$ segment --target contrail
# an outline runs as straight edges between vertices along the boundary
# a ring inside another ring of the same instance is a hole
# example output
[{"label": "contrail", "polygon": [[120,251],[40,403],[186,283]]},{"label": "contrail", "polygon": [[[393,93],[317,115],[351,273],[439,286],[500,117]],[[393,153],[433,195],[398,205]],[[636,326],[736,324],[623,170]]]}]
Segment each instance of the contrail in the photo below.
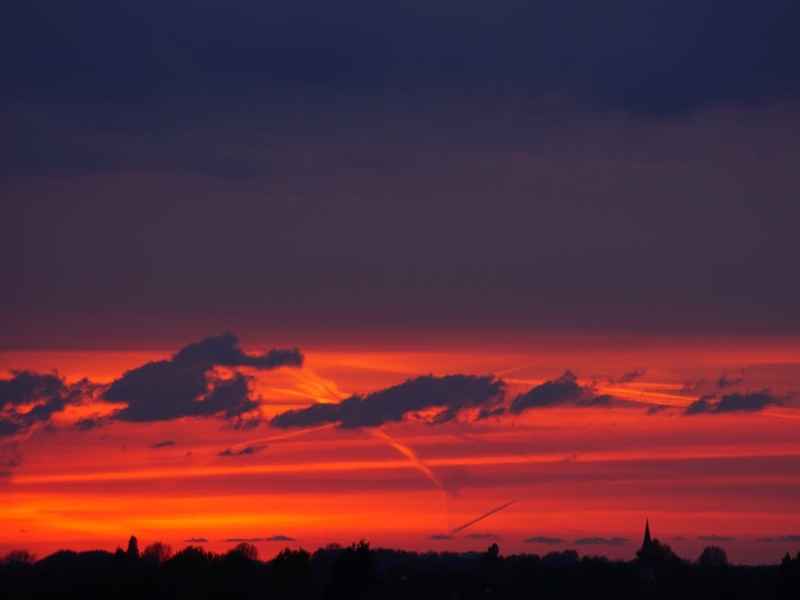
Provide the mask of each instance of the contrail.
[{"label": "contrail", "polygon": [[449,535],[454,535],[483,520],[489,517],[494,514],[499,512],[507,508],[516,502],[516,500],[513,500],[495,508],[480,516],[452,530]]},{"label": "contrail", "polygon": [[319,431],[332,428],[336,426],[336,423],[331,423],[322,426],[293,431],[273,436],[254,439],[231,446],[235,449],[238,449],[239,447],[250,446],[257,444],[265,444],[271,442],[284,440]]},{"label": "contrail", "polygon": [[393,448],[410,460],[421,473],[439,489],[446,494],[446,491],[443,484],[428,466],[422,462],[412,449],[404,445],[393,438],[381,428],[376,428],[370,430],[375,436],[387,442]]}]

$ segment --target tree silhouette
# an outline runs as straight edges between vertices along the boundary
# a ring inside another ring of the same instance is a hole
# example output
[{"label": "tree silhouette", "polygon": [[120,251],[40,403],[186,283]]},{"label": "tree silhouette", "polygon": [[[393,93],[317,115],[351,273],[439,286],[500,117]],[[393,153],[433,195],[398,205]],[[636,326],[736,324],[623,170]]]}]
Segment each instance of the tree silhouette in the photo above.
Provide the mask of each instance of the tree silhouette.
[{"label": "tree silhouette", "polygon": [[[728,564],[722,548],[708,547],[695,562],[681,561],[666,546],[652,539],[644,556],[632,561],[616,561],[601,557],[581,557],[573,550],[551,553],[542,558],[529,554],[502,556],[495,543],[483,552],[414,552],[371,548],[365,540],[346,547],[330,546],[317,550],[312,556],[304,550],[285,549],[269,562],[258,561],[252,544],[242,544],[221,555],[191,545],[169,558],[169,547],[157,542],[146,547],[137,561],[128,558],[128,552],[82,551],[62,550],[36,561],[27,551],[14,551],[0,560],[0,600],[47,598],[180,600],[288,598],[300,600],[369,599],[405,600],[502,598],[559,598],[564,600],[607,597],[617,600],[702,600],[750,598],[785,600],[800,598],[800,555],[788,555],[781,564],[750,566]],[[130,543],[133,556],[138,544]]]},{"label": "tree silhouette", "polygon": [[35,562],[35,555],[26,550],[14,550],[5,555],[0,562],[5,565],[15,566],[30,565]]},{"label": "tree silhouette", "polygon": [[152,564],[159,565],[169,559],[172,554],[171,547],[160,542],[156,542],[147,546],[142,553],[142,559]]},{"label": "tree silhouette", "polygon": [[487,550],[484,555],[484,559],[490,562],[496,562],[499,558],[500,552],[499,547],[497,543],[493,543]]},{"label": "tree silhouette", "polygon": [[374,577],[374,566],[368,542],[361,540],[340,552],[333,566],[330,585],[328,589],[328,596],[332,598],[358,598],[363,594],[372,582]]},{"label": "tree silhouette", "polygon": [[228,556],[232,558],[239,558],[251,561],[256,561],[258,558],[258,550],[256,546],[250,543],[242,542],[228,552]]},{"label": "tree silhouette", "polygon": [[127,550],[127,554],[128,558],[136,560],[139,559],[140,554],[139,553],[138,541],[136,537],[132,535],[129,540]]},{"label": "tree silhouette", "polygon": [[651,564],[661,564],[680,561],[680,559],[673,551],[669,545],[661,542],[657,539],[653,539],[651,543],[647,546],[643,546],[637,553],[637,557],[641,562]]},{"label": "tree silhouette", "polygon": [[702,552],[697,561],[700,566],[707,567],[722,567],[728,565],[727,553],[721,547],[715,546],[707,546]]}]

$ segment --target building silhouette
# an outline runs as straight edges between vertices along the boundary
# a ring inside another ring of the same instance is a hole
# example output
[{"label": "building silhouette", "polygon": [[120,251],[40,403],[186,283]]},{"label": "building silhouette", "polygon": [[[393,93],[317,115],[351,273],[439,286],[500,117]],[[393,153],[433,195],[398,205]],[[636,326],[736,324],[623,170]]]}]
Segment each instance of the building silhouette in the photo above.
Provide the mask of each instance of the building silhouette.
[{"label": "building silhouette", "polygon": [[649,519],[646,519],[646,523],[642,545],[639,553],[645,554],[649,554],[652,549],[653,545],[650,530],[649,523]]},{"label": "building silhouette", "polygon": [[637,557],[640,563],[651,565],[668,563],[672,563],[680,560],[668,545],[661,542],[656,538],[652,537],[648,519],[647,518],[641,547],[637,552]]}]

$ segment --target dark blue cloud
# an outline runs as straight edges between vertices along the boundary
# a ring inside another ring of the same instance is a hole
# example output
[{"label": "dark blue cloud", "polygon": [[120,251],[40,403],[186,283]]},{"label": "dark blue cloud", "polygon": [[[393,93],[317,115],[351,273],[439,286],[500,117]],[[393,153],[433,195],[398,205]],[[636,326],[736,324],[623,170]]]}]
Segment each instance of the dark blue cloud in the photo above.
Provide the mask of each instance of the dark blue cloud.
[{"label": "dark blue cloud", "polygon": [[[37,424],[48,422],[53,414],[61,411],[70,404],[80,403],[90,396],[98,387],[85,379],[73,384],[68,384],[60,376],[52,374],[42,374],[29,371],[13,371],[10,379],[0,379],[0,436],[7,436],[25,431]],[[18,410],[21,405],[31,405],[23,411]]]},{"label": "dark blue cloud", "polygon": [[376,3],[359,0],[268,3],[246,0],[228,8],[207,0],[191,4],[87,0],[81,4],[13,2],[0,18],[0,62],[5,93],[0,96],[0,197],[4,198],[0,254],[0,278],[16,294],[0,297],[0,312],[13,315],[2,332],[10,345],[57,345],[171,343],[224,314],[225,324],[266,336],[298,331],[371,335],[378,328],[404,332],[474,327],[518,333],[565,330],[691,333],[705,332],[798,333],[799,282],[785,274],[800,214],[793,163],[800,82],[797,2],[742,3],[623,0],[614,3],[501,1]]},{"label": "dark blue cloud", "polygon": [[724,395],[717,401],[714,396],[704,396],[689,405],[685,411],[686,415],[735,413],[748,412],[758,412],[772,405],[780,405],[783,401],[766,390],[757,392],[739,393]]},{"label": "dark blue cloud", "polygon": [[718,388],[722,389],[739,385],[744,381],[744,377],[730,377],[724,373],[717,381]]},{"label": "dark blue cloud", "polygon": [[800,534],[787,534],[789,535],[784,535],[764,537],[759,538],[755,541],[761,542],[768,543],[800,543]]},{"label": "dark blue cloud", "polygon": [[647,370],[642,368],[643,369],[635,369],[631,371],[626,372],[618,378],[611,378],[609,383],[616,383],[620,384],[630,383],[639,379],[646,374]]},{"label": "dark blue cloud", "polygon": [[493,533],[470,533],[464,536],[464,537],[468,539],[479,540],[498,540],[502,537]]},{"label": "dark blue cloud", "polygon": [[159,442],[158,442],[151,445],[150,448],[154,449],[158,449],[175,446],[176,444],[174,440],[164,440]]},{"label": "dark blue cloud", "polygon": [[591,387],[579,385],[576,377],[571,371],[567,371],[558,378],[536,386],[527,392],[518,396],[512,401],[509,411],[513,414],[519,414],[528,410],[566,405],[588,407],[610,407],[615,400],[609,395],[597,395]]},{"label": "dark blue cloud", "polygon": [[84,431],[89,431],[103,426],[111,421],[111,417],[105,417],[96,416],[92,417],[88,417],[82,418],[75,422],[74,426],[77,430]]},{"label": "dark blue cloud", "polygon": [[210,337],[198,342],[188,345],[175,354],[172,359],[172,364],[192,365],[243,367],[252,367],[258,369],[271,369],[283,366],[301,366],[303,359],[302,354],[296,349],[274,349],[261,355],[247,355],[240,349],[238,339],[232,333],[226,333],[219,336]]},{"label": "dark blue cloud", "polygon": [[303,363],[303,357],[299,350],[273,350],[261,355],[247,355],[240,349],[238,340],[233,334],[225,334],[188,345],[167,360],[151,362],[129,371],[110,385],[103,395],[105,401],[126,404],[125,408],[114,414],[115,419],[127,421],[157,421],[184,417],[220,415],[230,419],[240,417],[258,406],[258,402],[250,397],[249,378],[238,371],[229,379],[216,379],[211,371],[214,366],[247,367],[263,370],[278,368],[282,366],[297,367]]},{"label": "dark blue cloud", "polygon": [[35,373],[30,371],[14,371],[10,379],[0,379],[0,411],[6,407],[31,403],[37,399],[49,399],[60,396],[67,389],[63,379],[56,375]]},{"label": "dark blue cloud", "polygon": [[571,371],[567,371],[557,379],[546,382],[533,388],[527,392],[516,397],[511,404],[510,410],[511,414],[519,414],[529,409],[555,406],[565,404],[575,404],[587,397],[587,390],[578,384],[576,376]]},{"label": "dark blue cloud", "polygon": [[491,376],[453,375],[438,377],[428,375],[408,380],[401,384],[363,396],[355,394],[339,403],[315,404],[303,409],[289,410],[274,417],[271,422],[273,426],[281,428],[308,427],[336,422],[342,428],[376,427],[388,422],[398,422],[410,413],[431,408],[441,409],[432,421],[437,424],[452,421],[465,409],[499,405],[502,401],[505,388],[504,382]]},{"label": "dark blue cloud", "polygon": [[296,541],[295,538],[280,534],[269,536],[263,540],[265,541],[270,542],[292,542]]},{"label": "dark blue cloud", "polygon": [[223,457],[231,457],[250,456],[262,451],[267,447],[263,445],[261,446],[248,446],[238,449],[228,448],[218,453],[218,456]]},{"label": "dark blue cloud", "polygon": [[537,544],[552,545],[559,545],[564,543],[566,541],[564,539],[556,537],[544,536],[533,536],[523,540],[527,543]]},{"label": "dark blue cloud", "polygon": [[698,0],[690,5],[648,0],[624,0],[611,6],[572,1],[531,3],[509,0],[487,4],[453,2],[377,4],[361,0],[346,0],[333,6],[320,0],[277,5],[245,1],[223,10],[214,2],[195,2],[191,9],[145,0],[133,7],[122,3],[91,0],[76,7],[17,3],[5,12],[0,38],[10,100],[135,103],[163,94],[223,98],[252,94],[267,97],[277,89],[288,95],[320,93],[336,96],[439,87],[475,93],[507,88],[532,96],[564,90],[590,106],[656,113],[672,113],[715,102],[739,103],[791,96],[798,93],[796,55],[800,49],[793,26],[800,15],[796,3],[781,0],[759,5],[722,3],[717,0]]},{"label": "dark blue cloud", "polygon": [[576,539],[573,543],[577,545],[593,545],[616,546],[622,546],[629,543],[628,539],[621,537],[584,537]]},{"label": "dark blue cloud", "polygon": [[271,542],[291,542],[296,541],[295,539],[284,535],[279,534],[277,535],[262,537],[239,537],[227,538],[223,541],[231,543],[248,543]]}]

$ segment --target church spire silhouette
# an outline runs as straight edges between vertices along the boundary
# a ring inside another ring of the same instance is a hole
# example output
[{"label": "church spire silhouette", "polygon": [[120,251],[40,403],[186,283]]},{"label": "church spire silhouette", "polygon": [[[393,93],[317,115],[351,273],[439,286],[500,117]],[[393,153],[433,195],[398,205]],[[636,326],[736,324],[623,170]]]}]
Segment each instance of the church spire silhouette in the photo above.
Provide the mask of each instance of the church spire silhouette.
[{"label": "church spire silhouette", "polygon": [[642,550],[645,550],[651,547],[652,543],[651,535],[649,525],[649,519],[646,519],[646,523],[643,541],[642,546]]}]

